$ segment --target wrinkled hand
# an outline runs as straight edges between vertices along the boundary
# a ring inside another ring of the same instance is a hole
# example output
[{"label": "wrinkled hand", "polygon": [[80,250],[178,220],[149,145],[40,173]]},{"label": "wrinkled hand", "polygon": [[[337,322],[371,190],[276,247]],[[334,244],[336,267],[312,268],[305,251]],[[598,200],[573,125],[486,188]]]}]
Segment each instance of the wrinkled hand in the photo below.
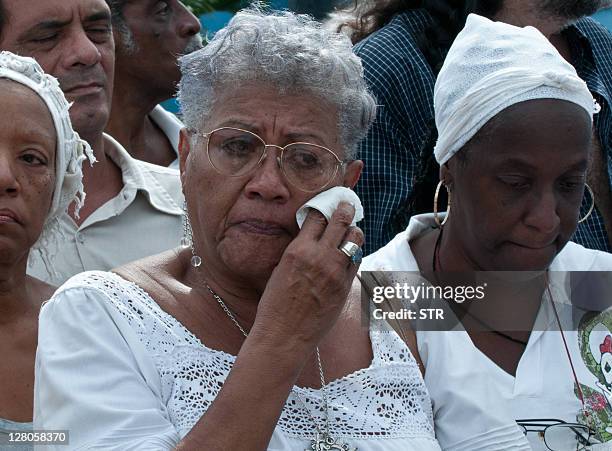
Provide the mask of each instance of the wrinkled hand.
[{"label": "wrinkled hand", "polygon": [[284,337],[288,340],[297,340],[315,346],[330,329],[336,321],[345,303],[358,268],[338,247],[345,241],[351,241],[362,247],[364,242],[363,232],[357,227],[350,226],[355,210],[349,203],[341,203],[328,222],[316,209],[310,211],[298,236],[289,244],[268,282],[259,304],[255,326],[265,327],[270,334],[280,334],[279,338]]}]

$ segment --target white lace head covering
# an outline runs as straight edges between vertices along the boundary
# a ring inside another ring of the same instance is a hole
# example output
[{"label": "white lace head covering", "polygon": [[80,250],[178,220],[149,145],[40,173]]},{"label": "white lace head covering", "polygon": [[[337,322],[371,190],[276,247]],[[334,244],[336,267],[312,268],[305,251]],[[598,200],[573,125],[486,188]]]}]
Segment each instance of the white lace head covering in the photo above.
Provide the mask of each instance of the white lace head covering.
[{"label": "white lace head covering", "polygon": [[573,66],[566,61],[544,35],[531,26],[522,28],[491,20],[471,13],[464,28],[458,35],[451,47],[435,84],[434,93],[435,120],[439,136],[434,152],[436,159],[440,165],[444,164],[458,151],[491,119],[503,110],[520,102],[536,99],[560,99],[574,103],[585,109],[591,118],[599,109],[584,81],[579,78]]},{"label": "white lace head covering", "polygon": [[59,233],[59,216],[64,213],[71,202],[75,200],[75,213],[76,215],[86,199],[82,181],[82,162],[87,157],[91,165],[96,161],[92,150],[87,142],[81,139],[72,127],[69,115],[70,104],[66,100],[57,80],[53,77],[46,74],[34,59],[27,57],[22,57],[3,50],[0,54],[0,79],[7,79],[21,84],[33,90],[44,102],[52,116],[57,137],[55,160],[55,186],[51,206],[46,218],[42,233],[32,249],[38,251],[45,264],[49,269],[48,246],[52,240],[56,240]]}]

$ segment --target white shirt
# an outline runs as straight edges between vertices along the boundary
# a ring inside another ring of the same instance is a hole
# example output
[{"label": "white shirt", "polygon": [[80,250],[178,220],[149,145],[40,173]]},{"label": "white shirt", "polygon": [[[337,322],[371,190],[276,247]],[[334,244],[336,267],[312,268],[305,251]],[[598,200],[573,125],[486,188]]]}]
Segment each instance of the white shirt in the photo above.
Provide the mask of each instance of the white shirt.
[{"label": "white shirt", "polygon": [[42,260],[36,252],[31,253],[28,270],[29,274],[55,285],[60,285],[73,275],[88,270],[108,270],[126,263],[179,246],[182,234],[182,210],[183,196],[178,171],[133,159],[122,146],[109,135],[104,136],[115,145],[109,147],[108,156],[121,168],[124,187],[117,195],[108,201],[91,214],[79,227],[67,213],[60,216],[61,239],[59,249],[51,245],[50,250],[53,273],[48,273]]},{"label": "white shirt", "polygon": [[[575,393],[575,383],[557,324],[548,308],[542,308],[536,321],[543,321],[552,330],[532,332],[525,350],[519,362],[515,377],[505,372],[474,346],[466,331],[417,331],[418,350],[426,367],[425,380],[433,402],[437,436],[442,445],[450,429],[463,426],[461,421],[442,421],[454,412],[460,413],[465,397],[469,398],[496,412],[505,405],[513,419],[558,419],[573,423],[577,422],[581,404]],[[612,327],[612,313],[603,313],[576,331],[568,330],[564,332],[579,382],[582,386],[587,402],[600,420],[595,429],[608,440],[612,437],[612,391],[600,383],[605,380],[601,366],[602,354],[597,351]],[[360,270],[419,271],[418,265],[409,245],[410,241],[434,227],[433,215],[420,215],[412,218],[407,229],[378,251],[364,259]],[[550,271],[582,271],[612,271],[612,254],[587,249],[570,241],[554,260]],[[564,283],[552,286],[555,303],[568,302]],[[546,450],[544,443],[534,432],[527,435],[534,450]],[[595,324],[603,324],[594,333],[590,333]],[[612,383],[612,365],[606,374]],[[612,353],[608,354],[612,363]],[[551,305],[547,301],[543,306]]]},{"label": "white shirt", "polygon": [[[34,402],[34,422],[36,430],[70,429],[70,446],[46,446],[45,450],[95,449],[116,450],[171,450],[191,429],[215,399],[235,360],[234,356],[207,347],[173,317],[162,310],[149,295],[138,286],[112,273],[88,272],[72,278],[41,308]],[[393,331],[371,330],[370,336],[374,358],[369,367],[328,383],[325,388],[329,403],[330,435],[362,451],[440,451],[435,439],[430,401],[416,362],[405,344]],[[296,395],[290,394],[267,450],[302,451],[309,448],[316,427]],[[325,424],[321,390],[295,387],[320,427]]]},{"label": "white shirt", "polygon": [[177,157],[168,167],[179,170],[179,153],[178,148],[180,131],[185,125],[172,113],[164,109],[161,105],[157,105],[149,114],[150,119],[157,125],[166,136],[175,152]]}]

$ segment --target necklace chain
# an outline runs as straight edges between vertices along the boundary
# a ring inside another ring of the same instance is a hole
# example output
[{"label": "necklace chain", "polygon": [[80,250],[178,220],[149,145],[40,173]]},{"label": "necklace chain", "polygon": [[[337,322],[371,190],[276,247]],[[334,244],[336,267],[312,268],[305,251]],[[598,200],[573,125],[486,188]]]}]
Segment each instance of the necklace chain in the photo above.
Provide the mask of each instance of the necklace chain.
[{"label": "necklace chain", "polygon": [[[575,369],[567,343],[563,329],[555,304],[550,287],[550,283],[548,279],[548,271],[547,273],[546,290],[557,322],[564,346],[565,351],[571,368],[579,399],[582,405],[582,409],[589,429],[593,429],[592,422],[592,418],[590,412],[587,410],[583,392],[579,381],[577,377]],[[439,252],[443,229],[441,228],[435,244],[432,263],[434,274],[438,268],[441,272],[441,268]],[[513,342],[518,343],[524,346],[527,346],[527,342],[515,338],[502,332],[494,330],[489,326],[471,314],[474,319],[482,325],[488,327],[490,331]]]},{"label": "necklace chain", "polygon": [[[527,346],[528,342],[515,338],[510,335],[500,331],[495,330],[490,326],[475,316],[470,314],[462,309],[461,310],[466,314],[470,315],[472,318],[482,326],[486,327],[490,332],[510,341],[519,344],[523,346]],[[442,272],[441,264],[440,259],[440,248],[442,237],[443,232],[443,228],[440,228],[440,231],[435,243],[432,262],[432,268],[435,274],[438,271]]]},{"label": "necklace chain", "polygon": [[[321,391],[323,402],[325,417],[325,434],[329,436],[328,402],[325,387],[325,379],[319,349],[317,345],[316,350],[316,354],[318,366],[321,385]],[[202,278],[203,283],[207,289],[233,323],[235,324],[245,338],[248,337],[248,333],[240,324],[233,313],[218,294],[212,289],[206,281]],[[304,407],[315,426],[318,435],[322,433],[317,422],[301,395],[296,391],[292,389],[291,392],[294,393],[300,402]]]}]

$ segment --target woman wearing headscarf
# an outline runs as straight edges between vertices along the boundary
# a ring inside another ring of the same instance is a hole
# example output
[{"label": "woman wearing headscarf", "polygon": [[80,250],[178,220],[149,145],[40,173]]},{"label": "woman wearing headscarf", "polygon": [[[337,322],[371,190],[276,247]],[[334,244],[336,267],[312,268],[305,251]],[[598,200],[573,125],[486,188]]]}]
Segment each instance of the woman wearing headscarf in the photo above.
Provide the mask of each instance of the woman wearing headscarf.
[{"label": "woman wearing headscarf", "polygon": [[70,429],[70,448],[240,450],[360,449],[439,450],[434,435],[429,401],[415,360],[399,337],[382,333],[371,337],[359,321],[359,304],[344,304],[357,269],[363,234],[352,224],[355,208],[348,203],[333,203],[326,219],[316,211],[309,212],[300,230],[296,221],[297,209],[318,193],[332,187],[352,187],[360,176],[361,162],[355,160],[355,149],[372,120],[376,106],[363,81],[361,65],[347,38],[325,31],[313,20],[288,13],[268,16],[256,9],[241,11],[204,49],[183,57],[179,98],[186,127],[181,136],[181,178],[186,201],[185,247],[123,267],[114,273],[88,272],[69,280],[42,309],[36,372],[35,425],[42,429]]},{"label": "woman wearing headscarf", "polygon": [[[131,264],[112,273],[88,272],[66,283],[42,309],[36,377],[35,426],[45,429],[69,428],[70,448],[220,450],[439,450],[431,419],[431,405],[419,368],[408,346],[393,330],[370,330],[361,320],[361,300],[346,302],[360,259],[363,234],[352,223],[360,219],[360,201],[347,187],[355,186],[362,164],[355,160],[355,149],[374,117],[376,103],[366,89],[360,62],[346,37],[326,31],[318,22],[289,12],[267,15],[256,9],[243,10],[202,50],[183,57],[179,98],[187,127],[181,135],[181,177],[186,201],[185,248]],[[454,450],[506,450],[524,442],[523,434],[509,417],[505,423],[498,411],[479,417],[495,434],[500,426],[504,432],[500,447],[490,447],[484,437],[459,433],[465,445]],[[304,217],[303,204],[314,208]]]},{"label": "woman wearing headscarf", "polygon": [[21,449],[19,444],[28,440],[20,436],[8,436],[10,430],[14,433],[32,431],[34,371],[38,316],[41,304],[52,295],[55,288],[26,274],[28,257],[31,252],[39,252],[51,271],[50,257],[60,238],[57,217],[71,205],[78,212],[85,198],[82,182],[81,164],[86,155],[93,161],[89,146],[73,131],[69,117],[69,106],[55,78],[45,74],[33,59],[20,57],[7,52],[0,52],[0,88],[2,92],[2,107],[0,111],[0,346],[2,358],[0,369],[0,442],[12,449]]},{"label": "woman wearing headscarf", "polygon": [[[362,270],[425,271],[433,285],[457,286],[447,273],[472,273],[476,271],[514,271],[491,278],[498,291],[466,309],[457,298],[452,310],[460,320],[459,331],[417,331],[417,347],[425,365],[425,380],[432,396],[438,440],[453,432],[454,425],[443,420],[459,408],[464,397],[479,399],[495,392],[526,432],[534,449],[583,449],[587,441],[607,441],[610,437],[611,413],[605,354],[612,356],[612,347],[605,345],[611,324],[607,314],[583,317],[577,331],[563,326],[557,306],[576,302],[572,277],[567,271],[612,271],[612,254],[590,250],[569,241],[578,224],[583,193],[590,191],[585,182],[590,155],[593,115],[598,109],[585,83],[542,34],[532,27],[519,28],[470,14],[465,27],[451,47],[436,83],[434,97],[436,124],[440,135],[434,153],[441,167],[439,190],[446,187],[450,200],[447,213],[441,215],[435,197],[433,213],[413,217],[407,230],[363,262]],[[591,280],[606,284],[604,290],[591,291],[605,301],[611,285],[606,278]],[[517,315],[523,327],[504,327],[504,322]]]},{"label": "woman wearing headscarf", "polygon": [[[366,255],[383,246],[407,226],[411,215],[431,211],[430,198],[436,189],[438,168],[433,155],[435,140],[433,89],[435,81],[450,46],[465,24],[468,14],[473,13],[512,24],[535,26],[551,40],[585,80],[594,96],[604,105],[611,104],[612,78],[610,52],[612,36],[605,27],[588,17],[605,4],[603,0],[357,0],[345,30],[351,32],[356,54],[363,60],[366,81],[378,101],[377,118],[360,147],[360,157],[364,162],[364,171],[355,191],[363,199],[366,218],[362,226],[366,237]],[[587,220],[579,225],[573,240],[589,248],[612,252],[606,229],[610,227],[612,213],[607,201],[609,197],[608,160],[612,147],[609,137],[612,123],[610,109],[605,108],[596,120],[596,133],[602,149],[594,153],[593,167],[589,174],[594,192],[598,193],[594,210]],[[585,199],[583,207],[585,212],[591,199]]]}]

